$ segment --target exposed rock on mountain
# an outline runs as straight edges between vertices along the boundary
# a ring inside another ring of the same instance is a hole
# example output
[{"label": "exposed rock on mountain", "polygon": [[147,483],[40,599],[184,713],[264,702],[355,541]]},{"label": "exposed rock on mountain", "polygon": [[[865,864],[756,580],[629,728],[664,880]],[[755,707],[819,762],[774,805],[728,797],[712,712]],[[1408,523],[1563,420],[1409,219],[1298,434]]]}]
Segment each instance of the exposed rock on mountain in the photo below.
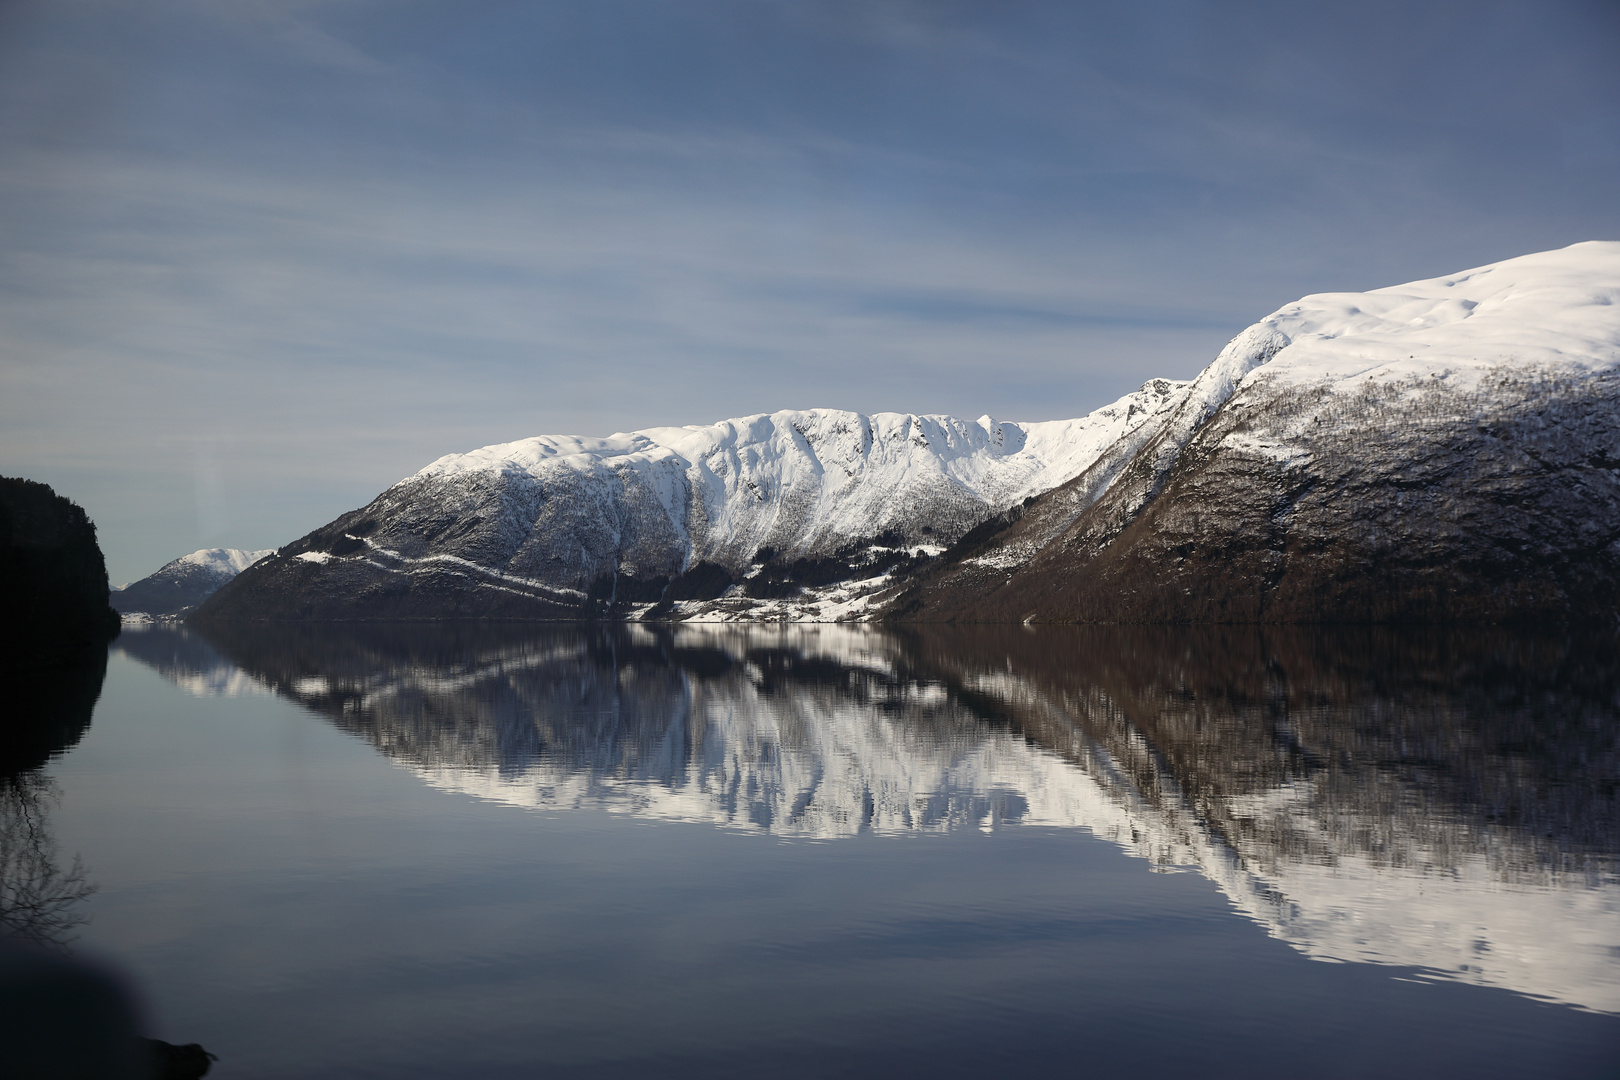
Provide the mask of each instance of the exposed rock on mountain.
[{"label": "exposed rock on mountain", "polygon": [[1040,499],[998,533],[952,551],[894,606],[904,617],[932,621],[1358,621],[1616,617],[1620,600],[1620,243],[1584,243],[1435,279],[1359,294],[1319,294],[1289,305],[1238,336],[1194,383],[1185,401],[1110,483],[1084,473]]},{"label": "exposed rock on mountain", "polygon": [[652,429],[600,439],[545,436],[442,458],[359,509],[281,549],[224,588],[199,611],[199,618],[328,619],[465,616],[550,618],[645,611],[658,604],[706,602],[732,590],[769,611],[807,579],[880,578],[919,549],[936,552],[990,517],[1098,465],[1101,456],[1122,465],[1121,446],[1140,445],[1174,412],[1188,391],[1185,383],[1157,379],[1119,401],[1078,420],[1023,424],[889,413],[868,415],[830,410],[774,413],[698,427]]},{"label": "exposed rock on mountain", "polygon": [[110,600],[113,607],[123,615],[143,614],[155,617],[175,617],[187,613],[248,567],[274,553],[274,549],[248,551],[237,549],[213,548],[197,551],[169,562],[152,574],[111,593]]}]

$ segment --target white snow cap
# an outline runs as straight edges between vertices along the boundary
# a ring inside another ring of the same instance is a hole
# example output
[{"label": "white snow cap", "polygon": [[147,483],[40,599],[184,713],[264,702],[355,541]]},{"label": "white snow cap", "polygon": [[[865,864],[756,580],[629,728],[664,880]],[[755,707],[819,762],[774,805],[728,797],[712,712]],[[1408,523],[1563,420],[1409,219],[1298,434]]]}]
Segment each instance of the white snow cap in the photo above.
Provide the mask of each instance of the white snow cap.
[{"label": "white snow cap", "polygon": [[260,560],[273,554],[276,549],[249,550],[217,548],[199,550],[175,560],[175,563],[196,565],[226,576],[234,576]]},{"label": "white snow cap", "polygon": [[948,416],[893,413],[864,414],[834,409],[788,410],[725,420],[711,425],[651,428],[607,437],[541,436],[441,457],[415,475],[430,477],[482,471],[523,471],[538,475],[557,464],[587,472],[601,466],[643,469],[660,465],[680,470],[697,466],[706,471],[724,461],[732,471],[767,477],[776,486],[789,481],[804,457],[813,460],[812,470],[890,479],[926,471],[940,473],[997,504],[1007,505],[1060,484],[1092,462],[1100,452],[1183,390],[1187,383],[1160,379],[1082,418],[1039,422],[1003,422],[986,415],[973,422]]},{"label": "white snow cap", "polygon": [[1547,368],[1593,372],[1620,364],[1620,241],[1590,241],[1551,251],[1531,254],[1453,274],[1360,293],[1312,294],[1277,311],[1255,326],[1282,334],[1289,342],[1260,370],[1301,383],[1436,376],[1470,384],[1491,368]]}]

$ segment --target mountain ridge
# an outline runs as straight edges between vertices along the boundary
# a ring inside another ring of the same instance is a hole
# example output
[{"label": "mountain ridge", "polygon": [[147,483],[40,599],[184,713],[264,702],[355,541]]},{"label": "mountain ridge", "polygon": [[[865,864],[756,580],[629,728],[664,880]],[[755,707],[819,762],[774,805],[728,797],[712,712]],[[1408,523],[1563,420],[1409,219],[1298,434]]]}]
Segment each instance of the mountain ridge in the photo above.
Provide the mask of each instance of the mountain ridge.
[{"label": "mountain ridge", "polygon": [[788,410],[691,427],[653,428],[596,439],[547,435],[443,457],[241,575],[199,609],[200,619],[577,618],[842,621],[1264,622],[1614,619],[1620,598],[1620,242],[1592,241],[1368,292],[1312,294],[1279,309],[1237,335],[1193,381],[1158,380],[1078,420],[1023,424],[894,413]]},{"label": "mountain ridge", "polygon": [[[1362,294],[1317,294],[1286,306],[1237,337],[1193,386],[1223,367],[1242,370],[1218,406],[1191,427],[1172,420],[1107,491],[1064,520],[1033,513],[914,582],[896,608],[922,621],[1165,622],[1452,621],[1462,619],[1613,619],[1620,604],[1620,242],[1592,242]],[[1059,487],[1042,502],[1060,505],[1068,491]]]},{"label": "mountain ridge", "polygon": [[199,612],[203,617],[352,618],[359,607],[377,617],[493,616],[557,618],[609,612],[626,599],[650,608],[677,580],[713,579],[706,603],[771,561],[828,560],[858,547],[937,552],[994,514],[1071,477],[1115,444],[1156,426],[1178,405],[1189,384],[1158,378],[1111,404],[1074,420],[1020,423],[911,414],[811,410],[758,414],[701,427],[649,429],[597,439],[547,435],[440,458],[361,508],[294,542],[225,588]]}]

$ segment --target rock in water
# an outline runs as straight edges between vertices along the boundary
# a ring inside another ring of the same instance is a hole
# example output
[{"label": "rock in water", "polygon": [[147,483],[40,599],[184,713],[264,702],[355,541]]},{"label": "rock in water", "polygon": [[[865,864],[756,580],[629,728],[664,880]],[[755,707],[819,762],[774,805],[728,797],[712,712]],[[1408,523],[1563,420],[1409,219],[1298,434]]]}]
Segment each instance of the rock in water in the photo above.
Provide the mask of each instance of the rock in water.
[{"label": "rock in water", "polygon": [[1000,533],[949,554],[895,605],[909,618],[931,621],[1256,622],[1615,619],[1620,599],[1620,242],[1590,242],[1365,294],[1317,294],[1288,305],[1238,336],[1196,380],[1179,410],[1108,485],[1093,484],[1085,474],[1046,495]]}]

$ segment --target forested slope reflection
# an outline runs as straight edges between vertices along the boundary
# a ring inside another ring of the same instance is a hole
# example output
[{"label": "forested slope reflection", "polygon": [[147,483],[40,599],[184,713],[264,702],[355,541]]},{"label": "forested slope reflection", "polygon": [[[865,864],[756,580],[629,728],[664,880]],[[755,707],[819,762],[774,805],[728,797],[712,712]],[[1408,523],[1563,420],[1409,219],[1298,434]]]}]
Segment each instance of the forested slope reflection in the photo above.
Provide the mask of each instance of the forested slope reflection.
[{"label": "forested slope reflection", "polygon": [[1606,1011],[1620,1011],[1620,896],[1615,845],[1620,835],[1620,681],[1614,672],[1615,639],[1433,631],[1198,629],[943,629],[902,633],[843,627],[744,628],[689,625],[674,628],[608,627],[516,633],[469,627],[239,628],[213,643],[258,681],[318,711],[439,787],[524,806],[563,809],[586,806],[809,838],[1018,823],[1087,829],[1166,869],[1197,868],[1242,911],[1313,958],[1398,964]]},{"label": "forested slope reflection", "polygon": [[76,745],[88,730],[106,675],[107,651],[103,641],[94,640],[9,658],[0,668],[5,674],[5,703],[0,718],[0,944],[9,936],[65,952],[85,918],[81,905],[95,890],[76,856],[69,862],[60,857],[50,817],[61,793],[49,770],[50,762]]}]

